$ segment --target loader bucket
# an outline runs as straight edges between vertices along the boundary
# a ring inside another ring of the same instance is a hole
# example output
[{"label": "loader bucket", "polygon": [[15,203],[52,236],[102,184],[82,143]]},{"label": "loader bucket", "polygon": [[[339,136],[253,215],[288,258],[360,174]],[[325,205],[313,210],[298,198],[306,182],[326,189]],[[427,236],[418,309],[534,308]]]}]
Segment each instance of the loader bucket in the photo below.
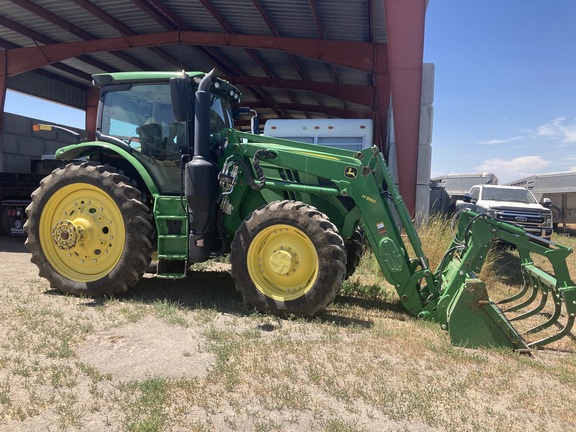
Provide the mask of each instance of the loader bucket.
[{"label": "loader bucket", "polygon": [[447,314],[447,327],[451,340],[454,345],[472,348],[483,347],[508,347],[520,352],[529,351],[528,346],[494,302],[490,301],[485,285],[481,280],[476,279],[467,279],[452,301]]},{"label": "loader bucket", "polygon": [[[468,347],[508,347],[521,352],[529,352],[533,348],[543,347],[566,336],[571,332],[576,317],[576,287],[570,278],[566,260],[572,249],[532,236],[519,227],[513,226],[484,215],[477,215],[471,212],[462,212],[459,223],[459,230],[436,275],[441,282],[439,298],[432,314],[449,333],[453,344]],[[519,292],[496,303],[490,299],[485,284],[474,274],[480,271],[485,261],[488,250],[494,240],[512,245],[517,250],[524,283]],[[531,255],[542,255],[549,263],[542,261],[549,271],[544,270],[536,265]]]}]

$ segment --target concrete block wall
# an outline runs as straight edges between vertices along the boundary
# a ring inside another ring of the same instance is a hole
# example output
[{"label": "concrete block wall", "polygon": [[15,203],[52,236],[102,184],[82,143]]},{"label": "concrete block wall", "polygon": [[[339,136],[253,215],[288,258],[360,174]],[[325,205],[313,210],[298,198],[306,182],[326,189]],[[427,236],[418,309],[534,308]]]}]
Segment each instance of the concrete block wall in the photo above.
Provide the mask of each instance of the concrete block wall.
[{"label": "concrete block wall", "polygon": [[[423,68],[420,126],[419,131],[418,162],[416,199],[416,222],[420,223],[427,220],[429,215],[430,190],[429,186],[431,173],[433,118],[434,108],[433,104],[434,98],[434,79],[435,69],[434,64],[428,63],[424,63]],[[394,139],[393,126],[393,113],[390,113],[389,120],[390,129],[388,147],[388,153],[387,158],[392,176],[398,185],[398,168],[396,156],[396,147]]]},{"label": "concrete block wall", "polygon": [[[75,142],[75,138],[61,131],[48,131],[35,132],[31,129],[33,125],[39,123],[44,123],[40,120],[25,117],[10,113],[4,113],[4,129],[0,135],[0,172],[23,173],[29,173],[33,171],[33,161],[40,160],[43,155],[54,154],[57,149],[65,145],[70,144]],[[85,131],[66,126],[65,127],[81,134],[81,136],[86,136]]]},{"label": "concrete block wall", "polygon": [[432,149],[431,145],[433,132],[434,94],[435,66],[431,63],[424,63],[423,68],[421,111],[419,136],[418,159],[418,170],[416,200],[416,220],[418,224],[427,220],[429,216],[430,194],[430,181],[431,171]]}]

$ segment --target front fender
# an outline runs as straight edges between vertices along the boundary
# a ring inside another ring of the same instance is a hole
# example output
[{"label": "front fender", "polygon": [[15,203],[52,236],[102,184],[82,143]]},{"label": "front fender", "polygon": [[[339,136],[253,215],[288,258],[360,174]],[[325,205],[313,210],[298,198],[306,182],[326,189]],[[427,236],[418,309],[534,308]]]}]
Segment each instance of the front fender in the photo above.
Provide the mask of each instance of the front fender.
[{"label": "front fender", "polygon": [[141,177],[152,195],[157,196],[160,194],[156,184],[154,180],[142,162],[138,158],[133,150],[128,145],[125,149],[115,145],[101,141],[94,141],[77,144],[69,145],[56,150],[55,158],[62,160],[72,160],[88,156],[100,152],[111,154],[114,153],[121,157],[131,164]]}]

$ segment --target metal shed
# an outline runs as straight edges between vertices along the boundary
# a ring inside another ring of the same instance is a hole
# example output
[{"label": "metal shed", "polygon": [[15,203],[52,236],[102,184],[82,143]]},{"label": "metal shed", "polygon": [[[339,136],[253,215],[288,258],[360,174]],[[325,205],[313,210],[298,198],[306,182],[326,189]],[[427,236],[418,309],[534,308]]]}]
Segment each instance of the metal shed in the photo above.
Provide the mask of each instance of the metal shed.
[{"label": "metal shed", "polygon": [[416,194],[424,29],[427,0],[74,0],[2,0],[0,11],[0,111],[4,111],[5,94],[8,88],[41,97],[86,110],[88,132],[94,130],[98,94],[91,84],[91,74],[103,72],[138,70],[208,70],[216,66],[223,77],[239,87],[244,95],[242,104],[257,110],[262,121],[271,118],[370,118],[375,124],[375,142],[384,152],[392,125],[387,124],[392,107],[400,190],[409,209],[414,211]]}]

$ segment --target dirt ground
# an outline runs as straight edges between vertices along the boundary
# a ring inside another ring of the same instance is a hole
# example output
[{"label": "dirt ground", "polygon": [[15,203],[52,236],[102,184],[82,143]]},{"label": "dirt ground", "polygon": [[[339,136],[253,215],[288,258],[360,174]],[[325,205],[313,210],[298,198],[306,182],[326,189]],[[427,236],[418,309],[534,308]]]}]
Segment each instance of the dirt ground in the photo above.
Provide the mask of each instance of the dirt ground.
[{"label": "dirt ground", "polygon": [[[204,378],[209,368],[214,366],[215,356],[203,349],[200,327],[179,327],[170,324],[158,314],[135,310],[117,312],[118,322],[103,322],[101,314],[95,311],[99,306],[99,300],[94,300],[63,296],[49,289],[48,282],[38,277],[38,269],[29,261],[30,256],[24,244],[24,238],[0,236],[0,298],[7,300],[0,308],[0,318],[5,318],[21,296],[23,306],[30,305],[33,310],[46,314],[56,311],[63,316],[70,317],[81,314],[83,318],[71,318],[83,323],[87,317],[90,321],[90,330],[74,348],[74,359],[114,382],[138,381],[156,378]],[[59,430],[57,415],[49,410],[38,416],[25,416],[24,421],[10,421],[4,424],[0,421],[0,431],[18,431]],[[160,281],[145,278],[139,284],[135,294],[148,291],[151,300],[165,287],[186,283],[178,281]],[[33,357],[36,368],[53,367],[53,355],[43,355],[42,348],[29,348],[26,357]],[[111,415],[109,427],[103,427],[102,418],[81,426],[78,430],[116,430],[114,415]],[[18,389],[18,385],[11,385],[12,396],[25,398],[31,390]],[[9,329],[4,328],[0,334],[8,339],[15,338]],[[188,302],[193,303],[199,299],[193,297],[179,298],[177,303]],[[40,343],[33,334],[28,334],[30,347]],[[206,278],[196,278],[195,285],[202,281],[214,283],[214,277]],[[90,404],[91,394],[85,393],[87,400],[79,402],[85,405]],[[232,280],[226,272],[220,272],[229,285]],[[7,379],[8,370],[0,374],[0,380]],[[17,318],[11,320],[14,325],[22,325]],[[43,400],[51,399],[49,395],[38,395]],[[150,314],[141,320],[141,314]],[[42,392],[42,386],[38,386],[38,391]]]},{"label": "dirt ground", "polygon": [[[195,272],[186,279],[174,281],[145,277],[124,296],[114,299],[91,299],[59,295],[40,279],[22,238],[0,236],[0,432],[33,431],[133,431],[318,431],[333,432],[410,431],[575,430],[573,408],[573,353],[554,352],[528,360],[504,353],[454,349],[435,325],[418,324],[392,303],[356,307],[353,299],[343,299],[318,322],[293,321],[258,315],[243,304],[225,264]],[[517,373],[523,363],[528,371]],[[567,402],[545,404],[551,400]]]},{"label": "dirt ground", "polygon": [[[166,324],[157,319],[150,317],[136,323],[125,325],[111,330],[99,331],[88,336],[85,342],[78,348],[78,355],[80,359],[95,367],[103,373],[108,373],[118,379],[137,380],[149,377],[159,377],[174,378],[186,376],[205,376],[207,368],[213,363],[213,355],[199,351],[198,344],[199,335],[189,329],[173,327]],[[37,269],[29,260],[29,254],[24,244],[23,238],[0,236],[0,262],[2,266],[0,273],[0,287],[19,286],[26,286],[27,282],[35,281],[50,292],[47,282],[38,278]],[[62,296],[45,295],[39,297],[50,302],[61,302]],[[85,299],[69,299],[72,303],[85,302]],[[176,352],[185,352],[186,356],[173,354]]]}]

